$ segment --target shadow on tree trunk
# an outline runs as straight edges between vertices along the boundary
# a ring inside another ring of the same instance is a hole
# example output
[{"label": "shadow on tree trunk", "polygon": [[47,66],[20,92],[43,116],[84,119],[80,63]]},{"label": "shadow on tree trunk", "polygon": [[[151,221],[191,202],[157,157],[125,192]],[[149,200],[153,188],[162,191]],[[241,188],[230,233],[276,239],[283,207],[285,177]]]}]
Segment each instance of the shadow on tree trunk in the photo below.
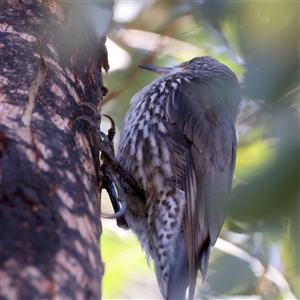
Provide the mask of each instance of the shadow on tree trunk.
[{"label": "shadow on tree trunk", "polygon": [[[83,113],[82,101],[88,101],[100,106],[106,90],[102,83],[101,69],[109,70],[104,36],[112,15],[111,6],[103,8],[98,4],[65,4],[63,7],[55,2],[21,1],[12,1],[2,5],[0,28],[2,53],[1,58],[1,79],[0,83],[1,97],[0,159],[2,172],[0,217],[1,221],[1,299],[101,299],[101,280],[103,273],[99,243],[101,228],[98,203],[100,199],[101,181],[99,177],[99,160],[98,149],[89,142],[88,125],[73,122],[77,116]],[[87,16],[91,5],[98,9],[99,17],[104,23],[95,25]],[[89,110],[84,110],[84,114],[90,114]]]}]

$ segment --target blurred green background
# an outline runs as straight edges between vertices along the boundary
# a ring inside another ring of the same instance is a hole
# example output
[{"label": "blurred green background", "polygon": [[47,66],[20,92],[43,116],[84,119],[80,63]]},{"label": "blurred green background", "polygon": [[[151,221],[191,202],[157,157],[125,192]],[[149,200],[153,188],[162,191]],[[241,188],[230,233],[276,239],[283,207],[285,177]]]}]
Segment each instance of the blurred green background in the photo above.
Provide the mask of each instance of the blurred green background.
[{"label": "blurred green background", "polygon": [[[118,125],[118,133],[132,96],[155,78],[155,74],[136,68],[140,64],[150,64],[162,66],[172,66],[197,56],[210,55],[227,65],[237,74],[244,92],[240,115],[237,120],[238,150],[234,184],[228,215],[218,241],[212,252],[207,278],[202,285],[200,277],[197,287],[196,299],[299,299],[299,212],[299,33],[299,3],[290,1],[115,1],[113,21],[108,32],[107,46],[111,68],[103,81],[109,91],[102,111],[113,117]],[[118,228],[114,221],[103,220],[103,234],[101,240],[102,257],[105,264],[105,273],[103,281],[103,299],[161,299],[152,266],[148,267],[143,253],[133,235]],[[103,195],[103,210],[110,212],[109,200]]]}]

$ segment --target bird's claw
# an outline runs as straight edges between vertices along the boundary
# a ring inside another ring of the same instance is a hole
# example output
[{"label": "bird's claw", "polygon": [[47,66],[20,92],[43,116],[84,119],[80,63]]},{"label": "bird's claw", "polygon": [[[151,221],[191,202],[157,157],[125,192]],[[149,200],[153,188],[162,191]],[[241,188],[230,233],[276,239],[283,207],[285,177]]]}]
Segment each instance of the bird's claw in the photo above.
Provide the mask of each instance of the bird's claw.
[{"label": "bird's claw", "polygon": [[89,117],[84,115],[80,115],[82,116],[78,116],[74,121],[75,122],[80,120],[84,120],[88,122],[89,122],[90,126],[95,127],[96,127],[96,125],[94,121]]},{"label": "bird's claw", "polygon": [[110,120],[111,126],[109,130],[108,129],[108,133],[107,135],[108,139],[113,146],[113,142],[116,132],[115,128],[115,124],[114,120],[108,115],[104,114],[102,115],[104,116]]},{"label": "bird's claw", "polygon": [[122,206],[120,210],[113,214],[107,215],[109,214],[101,214],[101,217],[108,219],[116,219],[122,217],[126,211],[127,207],[127,202],[123,201],[122,204]]},{"label": "bird's claw", "polygon": [[101,120],[101,113],[99,107],[94,104],[90,102],[82,102],[79,104],[87,107],[88,107],[92,109],[94,113],[93,118],[98,119],[96,120]]}]

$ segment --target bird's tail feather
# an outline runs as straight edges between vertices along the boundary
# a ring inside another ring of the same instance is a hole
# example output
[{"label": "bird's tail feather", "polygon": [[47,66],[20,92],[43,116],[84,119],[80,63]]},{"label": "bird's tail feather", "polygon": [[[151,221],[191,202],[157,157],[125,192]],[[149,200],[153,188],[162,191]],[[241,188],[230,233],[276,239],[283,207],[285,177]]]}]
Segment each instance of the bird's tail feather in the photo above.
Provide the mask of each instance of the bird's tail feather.
[{"label": "bird's tail feather", "polygon": [[188,260],[185,243],[184,241],[183,232],[181,231],[178,237],[177,237],[174,256],[174,260],[170,271],[170,275],[168,283],[167,293],[166,300],[184,300],[189,279],[189,275]]}]

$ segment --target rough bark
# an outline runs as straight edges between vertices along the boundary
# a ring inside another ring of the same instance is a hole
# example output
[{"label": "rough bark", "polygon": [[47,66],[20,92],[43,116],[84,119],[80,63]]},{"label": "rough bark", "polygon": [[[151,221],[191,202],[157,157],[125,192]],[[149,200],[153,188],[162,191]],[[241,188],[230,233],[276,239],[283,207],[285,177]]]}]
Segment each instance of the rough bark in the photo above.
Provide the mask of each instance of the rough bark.
[{"label": "rough bark", "polygon": [[[88,123],[80,122],[73,123],[76,117],[83,114],[91,115],[90,109],[80,107],[80,101],[88,101],[98,105],[105,91],[102,84],[101,67],[108,69],[105,40],[96,33],[95,26],[88,18],[87,10],[88,4],[67,4],[63,7],[55,2],[27,1],[10,1],[2,3],[0,21],[0,66],[1,118],[0,138],[1,186],[0,220],[1,250],[0,266],[1,270],[1,299],[101,299],[101,278],[103,274],[103,265],[101,261],[99,240],[101,232],[99,213],[99,188],[101,184],[98,172],[99,157],[96,148],[90,143]],[[99,18],[103,20],[102,35],[105,34],[111,15],[111,5],[101,10]]]}]

